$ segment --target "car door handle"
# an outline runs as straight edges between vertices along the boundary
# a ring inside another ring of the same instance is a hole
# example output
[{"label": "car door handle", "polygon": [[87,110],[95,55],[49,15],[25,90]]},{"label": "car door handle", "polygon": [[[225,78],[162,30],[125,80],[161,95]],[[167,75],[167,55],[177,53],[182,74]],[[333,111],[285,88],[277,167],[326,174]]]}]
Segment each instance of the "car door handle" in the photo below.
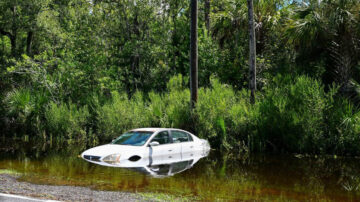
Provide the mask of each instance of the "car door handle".
[{"label": "car door handle", "polygon": [[194,148],[194,146],[190,146],[190,148]]},{"label": "car door handle", "polygon": [[170,158],[172,158],[172,156],[167,157]]},{"label": "car door handle", "polygon": [[168,150],[170,152],[173,150]]}]

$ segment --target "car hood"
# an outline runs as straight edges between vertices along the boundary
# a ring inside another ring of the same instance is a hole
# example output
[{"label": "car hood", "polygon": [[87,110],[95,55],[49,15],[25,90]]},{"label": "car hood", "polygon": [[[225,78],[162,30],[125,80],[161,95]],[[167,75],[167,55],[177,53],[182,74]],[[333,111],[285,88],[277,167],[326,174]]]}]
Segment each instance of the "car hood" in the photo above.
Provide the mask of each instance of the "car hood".
[{"label": "car hood", "polygon": [[112,144],[106,144],[108,145],[103,145],[92,148],[87,150],[83,152],[81,156],[87,155],[98,156],[102,157],[113,154],[122,154],[134,151],[139,150],[139,147],[135,146],[120,145]]}]

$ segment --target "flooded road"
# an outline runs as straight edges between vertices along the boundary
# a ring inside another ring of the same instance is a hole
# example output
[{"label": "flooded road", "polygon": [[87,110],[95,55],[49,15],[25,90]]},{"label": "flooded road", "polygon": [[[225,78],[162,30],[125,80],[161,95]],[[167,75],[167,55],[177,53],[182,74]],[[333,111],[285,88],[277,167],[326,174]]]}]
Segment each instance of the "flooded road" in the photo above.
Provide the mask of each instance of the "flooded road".
[{"label": "flooded road", "polygon": [[39,184],[64,185],[73,185],[89,187],[98,190],[162,193],[168,193],[178,196],[193,197],[199,200],[282,200],[286,201],[290,200],[301,201],[307,200],[336,201],[360,201],[360,159],[354,158],[326,157],[309,157],[290,155],[244,155],[235,157],[228,154],[221,155],[216,151],[211,151],[208,156],[194,160],[179,161],[175,164],[170,162],[163,165],[148,165],[143,168],[123,168],[102,166],[88,162],[78,157],[79,152],[69,151],[64,153],[46,148],[39,151],[27,151],[20,146],[15,150],[1,150],[0,157],[0,172],[4,171],[18,173],[22,176],[18,180]]}]

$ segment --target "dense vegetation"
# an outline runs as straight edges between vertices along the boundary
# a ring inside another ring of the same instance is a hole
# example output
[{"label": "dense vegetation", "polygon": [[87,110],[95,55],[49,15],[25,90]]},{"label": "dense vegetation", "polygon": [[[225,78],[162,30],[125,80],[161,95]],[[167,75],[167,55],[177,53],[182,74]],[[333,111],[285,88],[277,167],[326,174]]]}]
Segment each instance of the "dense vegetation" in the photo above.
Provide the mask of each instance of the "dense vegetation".
[{"label": "dense vegetation", "polygon": [[65,144],[74,144],[82,142],[92,145],[111,140],[126,130],[138,127],[172,127],[183,128],[210,140],[212,147],[235,152],[264,151],[360,155],[360,112],[359,108],[360,56],[360,2],[356,0],[319,0],[301,1],[279,0],[254,0],[257,54],[257,79],[258,91],[255,104],[250,104],[248,86],[248,72],[249,40],[246,0],[199,0],[199,100],[194,110],[190,109],[189,72],[189,58],[190,30],[189,1],[175,0],[91,0],[1,0],[0,6],[0,131],[3,137],[40,138]]}]

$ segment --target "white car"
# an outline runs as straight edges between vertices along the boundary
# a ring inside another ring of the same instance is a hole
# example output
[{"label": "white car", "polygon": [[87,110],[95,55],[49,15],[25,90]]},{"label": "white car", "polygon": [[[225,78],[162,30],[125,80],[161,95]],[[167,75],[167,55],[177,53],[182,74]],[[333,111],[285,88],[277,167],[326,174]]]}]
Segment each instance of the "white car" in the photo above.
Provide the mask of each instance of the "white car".
[{"label": "white car", "polygon": [[117,167],[139,167],[150,166],[173,163],[192,159],[197,156],[206,156],[209,152],[210,146],[207,140],[201,139],[186,131],[178,129],[168,128],[141,128],[128,131],[114,140],[109,144],[95,147],[85,151],[80,156],[87,161],[101,165]]}]

